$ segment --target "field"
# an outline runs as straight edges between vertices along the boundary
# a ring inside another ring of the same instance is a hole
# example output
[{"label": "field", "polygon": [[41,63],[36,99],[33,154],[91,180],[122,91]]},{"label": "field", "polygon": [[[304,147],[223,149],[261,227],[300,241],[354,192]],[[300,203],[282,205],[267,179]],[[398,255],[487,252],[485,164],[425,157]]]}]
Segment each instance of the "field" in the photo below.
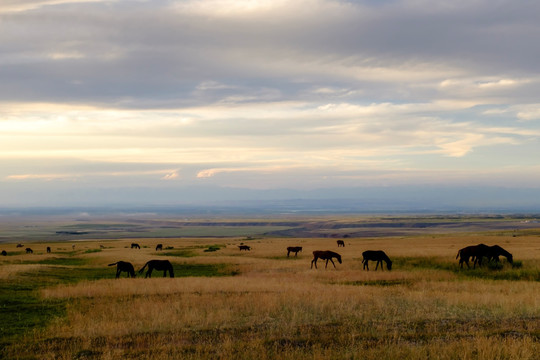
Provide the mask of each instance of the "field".
[{"label": "field", "polygon": [[[175,236],[169,223],[137,230],[137,237],[123,227],[103,222],[86,223],[84,230],[79,224],[55,223],[29,228],[25,242],[35,253],[28,254],[14,246],[25,238],[22,224],[10,225],[10,234],[16,241],[4,241],[0,246],[9,255],[0,257],[1,357],[9,359],[254,359],[537,359],[540,351],[540,231],[532,227],[519,228],[514,218],[506,228],[488,222],[478,230],[479,219],[473,225],[453,231],[447,222],[437,219],[438,227],[432,229],[424,218],[424,227],[400,227],[401,235],[380,233],[376,236],[358,236],[360,225],[318,226],[311,220],[295,223],[250,221],[225,223],[203,222],[191,222],[190,235]],[[514,267],[503,259],[500,266],[485,266],[479,269],[460,269],[456,257],[457,249],[477,243],[498,244],[514,254]],[[169,259],[174,266],[175,278],[163,278],[158,271],[150,280],[143,277],[115,279],[115,268],[106,265],[120,260],[132,262],[137,271],[150,259]],[[362,251],[385,250],[393,261],[392,271],[374,271],[376,263],[370,263],[371,272],[362,269]],[[344,262],[335,266],[319,261],[317,269],[311,269],[312,250],[339,251]],[[300,228],[318,235],[310,237],[279,237],[273,232]],[[302,246],[304,251],[287,258],[287,246]],[[161,225],[169,229],[164,237],[140,235],[162,231]],[[239,244],[251,245],[251,251],[239,251]],[[336,237],[344,240],[346,246],[337,248]],[[130,249],[131,242],[139,243],[142,249]],[[158,243],[163,243],[164,251],[154,251]],[[369,219],[380,226],[385,221]],[[212,235],[224,228],[223,236]]]}]

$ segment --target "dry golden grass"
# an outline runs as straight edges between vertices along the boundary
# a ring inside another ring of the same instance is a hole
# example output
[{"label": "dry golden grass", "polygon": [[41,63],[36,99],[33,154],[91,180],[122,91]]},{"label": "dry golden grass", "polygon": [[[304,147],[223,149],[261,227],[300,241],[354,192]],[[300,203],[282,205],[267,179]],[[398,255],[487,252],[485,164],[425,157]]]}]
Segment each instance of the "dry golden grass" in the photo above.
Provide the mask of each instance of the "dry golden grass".
[{"label": "dry golden grass", "polygon": [[[98,267],[120,260],[130,261],[138,268],[151,258],[166,258],[177,264],[228,264],[240,273],[236,276],[202,277],[184,277],[178,272],[176,278],[105,279],[46,287],[38,292],[45,301],[66,301],[66,316],[55,320],[44,329],[35,331],[7,350],[8,356],[47,359],[97,358],[102,359],[181,359],[187,358],[254,359],[398,359],[535,359],[540,349],[540,279],[511,281],[462,276],[467,270],[457,271],[456,253],[459,248],[476,243],[499,244],[514,254],[515,260],[522,261],[524,271],[539,271],[540,238],[536,236],[460,235],[370,239],[346,239],[346,248],[338,248],[333,239],[258,239],[247,242],[242,239],[138,239],[141,250],[128,249],[131,239],[107,242],[105,251],[85,253],[85,249],[98,249],[100,241],[77,242],[75,257],[85,259],[85,266]],[[361,252],[369,249],[383,249],[396,262],[393,271],[362,271]],[[330,249],[342,254],[344,263],[324,269],[324,262],[319,262],[319,270],[310,269],[311,250]],[[153,250],[158,243],[193,252],[193,257],[160,256]],[[286,258],[286,246],[304,246],[298,258]],[[14,262],[26,259],[26,255],[17,255],[4,262],[0,269],[15,269]],[[206,253],[204,248],[213,244],[227,245],[219,251]],[[427,266],[416,268],[410,265],[409,257],[412,261],[431,260]],[[252,246],[252,252],[239,251],[237,245],[243,241]],[[507,264],[501,272],[514,271]],[[9,270],[15,277],[18,271]]]}]

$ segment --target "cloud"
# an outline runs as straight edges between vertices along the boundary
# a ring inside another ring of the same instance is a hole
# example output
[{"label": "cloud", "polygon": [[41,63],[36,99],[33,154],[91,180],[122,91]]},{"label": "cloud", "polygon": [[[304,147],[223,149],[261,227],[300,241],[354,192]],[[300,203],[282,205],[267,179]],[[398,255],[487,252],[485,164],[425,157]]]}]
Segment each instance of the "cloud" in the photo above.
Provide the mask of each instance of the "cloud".
[{"label": "cloud", "polygon": [[[539,134],[534,121],[540,118],[537,95],[540,90],[539,48],[532,46],[540,34],[537,16],[540,4],[479,1],[394,1],[390,2],[322,0],[279,1],[145,1],[11,0],[0,3],[2,21],[0,71],[0,159],[21,165],[1,170],[2,179],[12,181],[77,179],[83,181],[114,181],[117,177],[130,184],[155,181],[165,187],[202,179],[230,184],[293,185],[317,178],[335,182],[335,173],[353,177],[363,170],[419,173],[430,166],[471,169],[481,162],[497,168],[498,162],[515,163],[508,154],[536,153]],[[34,174],[36,161],[44,175]],[[117,171],[110,167],[122,164]]]}]

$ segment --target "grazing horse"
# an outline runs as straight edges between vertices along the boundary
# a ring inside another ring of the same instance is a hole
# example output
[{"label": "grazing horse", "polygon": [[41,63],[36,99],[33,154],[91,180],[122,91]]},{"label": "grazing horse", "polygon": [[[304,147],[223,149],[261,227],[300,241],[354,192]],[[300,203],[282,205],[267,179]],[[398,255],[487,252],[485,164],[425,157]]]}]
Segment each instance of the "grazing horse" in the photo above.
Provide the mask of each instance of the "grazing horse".
[{"label": "grazing horse", "polygon": [[302,247],[287,247],[287,257],[289,257],[289,255],[292,251],[293,252],[295,253],[295,257],[297,257],[298,252],[300,252],[302,251]]},{"label": "grazing horse", "polygon": [[7,256],[7,253],[4,249],[1,253],[2,256]]},{"label": "grazing horse", "polygon": [[163,245],[161,244],[157,244],[155,251],[156,249],[156,251],[161,250],[162,252],[163,248]]},{"label": "grazing horse", "polygon": [[100,245],[100,249],[105,249],[105,246],[101,244]]},{"label": "grazing horse", "polygon": [[51,248],[49,247],[46,248],[47,253],[51,253]]},{"label": "grazing horse", "polygon": [[136,243],[132,243],[131,245],[131,249],[136,248],[136,249],[140,249],[140,245]]},{"label": "grazing horse", "polygon": [[477,263],[481,267],[482,257],[486,256],[487,252],[488,252],[490,247],[484,244],[477,244],[479,245],[468,246],[459,250],[456,256],[456,260],[459,256],[459,259],[460,268],[463,268],[463,263],[465,263],[469,269],[470,268],[469,261],[470,258],[474,259],[473,268],[475,268]]},{"label": "grazing horse", "polygon": [[345,247],[345,244],[343,240],[337,240],[337,243],[338,247]]},{"label": "grazing horse", "polygon": [[247,245],[240,245],[238,246],[241,252],[243,250],[250,251],[251,249],[251,247]]},{"label": "grazing horse", "polygon": [[118,261],[118,262],[110,264],[107,266],[112,266],[117,265],[116,278],[119,278],[121,272],[127,272],[128,274],[131,278],[135,278],[135,271],[133,266],[130,262]]},{"label": "grazing horse", "polygon": [[30,248],[26,248],[26,253],[28,254],[29,253],[33,253],[33,250]]},{"label": "grazing horse", "polygon": [[504,256],[510,264],[513,264],[513,255],[501,247],[497,245],[495,245],[490,247],[485,256],[488,258],[488,262],[492,260],[495,260],[495,262],[499,262],[499,256]]},{"label": "grazing horse", "polygon": [[24,245],[20,243],[19,242],[16,246],[17,248],[24,247]]},{"label": "grazing horse", "polygon": [[140,275],[142,273],[147,266],[148,266],[148,270],[146,273],[145,278],[150,277],[153,270],[164,271],[163,276],[164,277],[166,277],[168,271],[171,278],[175,277],[174,276],[174,273],[172,264],[167,260],[149,260],[139,271]]},{"label": "grazing horse", "polygon": [[389,270],[391,270],[392,266],[392,262],[388,256],[386,255],[384,251],[379,250],[377,251],[369,250],[362,253],[363,257],[362,264],[363,262],[363,269],[369,271],[368,262],[369,260],[373,261],[377,261],[375,271],[378,269],[379,263],[381,267],[381,270],[383,270],[383,261],[386,262],[387,268]]},{"label": "grazing horse", "polygon": [[314,257],[312,261],[311,262],[311,268],[312,268],[314,264],[316,269],[317,269],[317,261],[319,258],[326,261],[325,269],[327,268],[328,262],[330,260],[336,269],[335,264],[332,258],[336,258],[339,263],[341,264],[342,262],[341,255],[335,252],[327,250],[323,251],[317,250],[312,252]]}]

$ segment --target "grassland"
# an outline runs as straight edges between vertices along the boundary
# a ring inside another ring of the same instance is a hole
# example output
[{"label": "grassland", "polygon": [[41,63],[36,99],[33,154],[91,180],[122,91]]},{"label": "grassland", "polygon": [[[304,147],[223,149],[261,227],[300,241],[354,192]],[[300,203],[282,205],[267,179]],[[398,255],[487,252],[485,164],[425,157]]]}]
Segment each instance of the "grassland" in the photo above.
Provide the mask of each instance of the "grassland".
[{"label": "grassland", "polygon": [[[1,357],[12,359],[296,359],[537,359],[540,347],[540,232],[532,229],[525,231],[487,231],[383,237],[351,237],[345,239],[346,247],[338,249],[333,238],[238,237],[105,239],[79,241],[73,250],[70,243],[37,241],[31,244],[35,254],[25,254],[12,243],[1,244],[10,254],[0,258]],[[499,245],[512,252],[518,266],[514,267],[504,261],[500,268],[459,269],[456,254],[459,248],[480,242]],[[158,272],[149,280],[141,277],[114,279],[115,269],[106,265],[121,260],[132,262],[137,270],[151,258],[168,259],[174,264],[176,278],[162,278]],[[391,271],[362,271],[361,252],[369,249],[384,249],[395,263]],[[330,249],[342,254],[344,263],[326,268],[320,262],[318,270],[310,269],[311,250]],[[298,258],[286,256],[286,246],[303,246]],[[249,244],[253,250],[239,252],[239,243]],[[140,250],[128,248],[132,240],[142,245]],[[161,242],[166,250],[158,253],[153,249]],[[45,253],[46,245],[52,248],[52,254]]]}]

